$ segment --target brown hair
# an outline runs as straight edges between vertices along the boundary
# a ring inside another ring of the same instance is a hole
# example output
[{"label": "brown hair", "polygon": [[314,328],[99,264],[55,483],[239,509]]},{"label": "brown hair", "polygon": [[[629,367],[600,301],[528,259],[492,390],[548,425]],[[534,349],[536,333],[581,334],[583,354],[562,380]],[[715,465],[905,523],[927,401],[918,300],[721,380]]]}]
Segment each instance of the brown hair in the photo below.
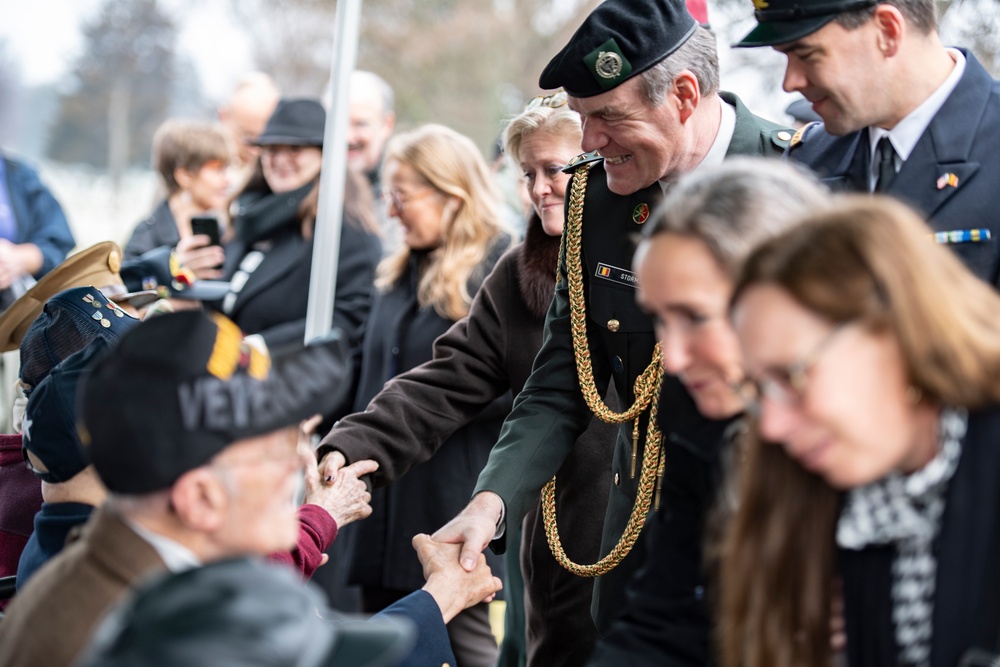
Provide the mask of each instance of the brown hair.
[{"label": "brown hair", "polygon": [[[498,198],[487,167],[480,152],[469,138],[445,126],[430,124],[392,138],[386,149],[385,163],[396,161],[409,166],[432,187],[445,195],[457,198],[460,202],[453,214],[444,216],[444,244],[430,253],[428,263],[419,278],[417,296],[420,306],[433,306],[438,315],[456,321],[467,315],[472,298],[468,291],[468,282],[485,258],[493,241],[504,236],[504,230],[498,215]],[[389,289],[405,274],[411,252],[404,243],[396,252],[382,261],[378,267],[376,285],[380,289]]]},{"label": "brown hair", "polygon": [[926,35],[937,29],[936,9],[933,0],[885,0],[870,6],[844,12],[836,16],[835,22],[848,30],[853,30],[865,24],[873,18],[878,4],[884,4],[892,6],[899,10],[903,17],[923,34]]},{"label": "brown hair", "polygon": [[[849,198],[757,249],[746,263],[731,300],[734,305],[754,285],[769,284],[782,289],[801,306],[835,323],[857,321],[877,331],[887,331],[897,338],[911,384],[931,400],[947,405],[975,408],[1000,401],[1000,387],[994,379],[1000,374],[1000,296],[969,272],[949,250],[934,243],[932,233],[917,214],[901,204],[881,197]],[[805,664],[829,664],[830,609],[835,553],[834,531],[839,512],[839,494],[821,479],[805,471],[779,447],[764,442],[752,428],[740,481],[740,501],[722,550],[720,627],[723,667],[790,667]]]},{"label": "brown hair", "polygon": [[227,132],[217,124],[198,121],[168,120],[157,129],[153,139],[153,166],[163,180],[169,195],[175,194],[181,190],[181,186],[177,183],[174,172],[178,169],[184,169],[193,173],[198,171],[208,162],[218,160],[228,163],[231,159],[235,149]]}]

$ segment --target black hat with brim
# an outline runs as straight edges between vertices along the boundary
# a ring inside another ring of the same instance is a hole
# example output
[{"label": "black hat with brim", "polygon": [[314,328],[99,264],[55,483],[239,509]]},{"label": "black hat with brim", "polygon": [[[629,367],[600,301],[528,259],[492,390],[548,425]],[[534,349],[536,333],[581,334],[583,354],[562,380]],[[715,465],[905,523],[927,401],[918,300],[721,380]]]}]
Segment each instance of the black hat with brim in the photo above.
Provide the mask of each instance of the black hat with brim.
[{"label": "black hat with brim", "polygon": [[322,147],[324,139],[326,113],[321,103],[315,99],[305,98],[287,99],[281,99],[268,121],[263,132],[250,143],[258,146],[279,145]]},{"label": "black hat with brim", "polygon": [[633,0],[604,0],[586,19],[567,44],[546,66],[539,78],[539,86],[546,90],[563,87],[573,97],[591,97],[608,91],[650,68],[674,52],[694,34],[698,24],[688,11],[683,0],[655,0],[644,2]]},{"label": "black hat with brim", "polygon": [[810,35],[829,23],[842,13],[875,5],[878,0],[771,0],[767,2],[757,0],[755,15],[758,25],[739,41],[733,44],[733,48],[745,48],[780,45],[796,41]]},{"label": "black hat with brim", "polygon": [[77,408],[82,441],[99,476],[110,491],[127,494],[146,494],[169,488],[183,474],[208,463],[218,453],[236,441],[259,436],[299,423],[315,414],[330,414],[348,395],[351,377],[348,348],[339,331],[300,350],[272,358],[246,341],[238,327],[224,316],[198,310],[167,314],[144,321],[122,338],[113,352],[93,366],[83,378]]}]

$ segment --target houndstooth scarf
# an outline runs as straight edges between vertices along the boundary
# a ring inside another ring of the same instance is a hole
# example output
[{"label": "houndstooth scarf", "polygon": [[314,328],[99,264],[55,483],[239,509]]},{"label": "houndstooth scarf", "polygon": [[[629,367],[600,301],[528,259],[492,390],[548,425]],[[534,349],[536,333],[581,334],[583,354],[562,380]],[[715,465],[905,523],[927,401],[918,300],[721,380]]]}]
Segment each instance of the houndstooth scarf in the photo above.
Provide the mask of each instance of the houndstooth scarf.
[{"label": "houndstooth scarf", "polygon": [[936,561],[932,550],[933,542],[939,531],[947,486],[957,467],[961,453],[961,441],[966,432],[967,414],[964,410],[944,409],[939,420],[939,452],[931,462],[921,469],[908,475],[893,473],[871,484],[851,490],[847,495],[837,528],[837,544],[842,548],[860,550],[872,545],[892,544],[897,548],[892,568],[893,583],[891,593],[896,642],[900,649],[900,664],[923,667],[929,664],[932,633],[932,615],[936,573]]}]

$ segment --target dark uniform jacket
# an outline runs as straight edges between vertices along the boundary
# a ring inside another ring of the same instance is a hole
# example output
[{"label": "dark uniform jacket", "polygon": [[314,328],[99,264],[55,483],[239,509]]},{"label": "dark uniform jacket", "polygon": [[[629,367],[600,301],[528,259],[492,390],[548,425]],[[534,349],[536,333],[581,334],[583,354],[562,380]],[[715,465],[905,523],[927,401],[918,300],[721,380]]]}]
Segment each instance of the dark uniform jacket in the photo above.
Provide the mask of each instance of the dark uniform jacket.
[{"label": "dark uniform jacket", "polygon": [[[434,359],[390,380],[365,409],[342,420],[321,445],[320,457],[332,448],[341,451],[349,461],[373,458],[381,464],[373,478],[376,486],[395,480],[412,465],[429,457],[449,435],[507,392],[519,393],[530,374],[532,363],[542,341],[544,318],[553,294],[559,239],[546,236],[536,215],[528,224],[526,240],[505,254],[477,292],[468,314],[434,342]],[[537,504],[526,517],[521,560],[526,585],[528,654],[533,665],[581,665],[591,651],[597,634],[589,612],[593,584],[561,568],[550,553]],[[578,441],[578,455],[567,459],[557,475],[557,508],[560,531],[566,553],[580,563],[597,560],[607,496],[593,493],[592,488],[606,488],[610,482],[610,466],[616,428],[594,419]],[[507,604],[503,662],[516,650],[508,640],[525,636],[516,550],[508,553],[505,592]],[[516,545],[520,525],[510,524],[507,544]]]},{"label": "dark uniform jacket", "polygon": [[[497,436],[502,419],[510,408],[510,397],[504,397],[478,413],[478,418],[444,436],[439,436],[440,446],[429,459],[411,469],[392,484],[374,489],[371,504],[373,513],[356,527],[357,535],[350,567],[350,583],[376,589],[411,591],[421,588],[424,582],[422,568],[411,546],[411,538],[418,533],[431,533],[460,511],[467,501],[476,479]],[[390,379],[431,359],[433,341],[455,323],[441,316],[431,307],[420,307],[416,297],[420,265],[426,258],[427,252],[415,252],[411,254],[409,268],[391,288],[377,294],[364,335],[360,381],[354,402],[354,412],[362,412]],[[474,295],[503,252],[509,248],[509,239],[505,236],[495,240],[484,259],[468,281],[468,293]],[[495,574],[502,571],[501,559],[493,558],[490,565]],[[396,427],[407,428],[409,419],[397,421]]]},{"label": "dark uniform jacket", "polygon": [[[935,231],[989,229],[989,238],[950,244],[971,270],[991,284],[1000,285],[1000,190],[995,176],[1000,170],[1000,82],[993,79],[971,53],[963,50],[967,66],[957,85],[930,123],[888,188],[887,193],[904,201],[926,216]],[[820,122],[807,127],[788,152],[789,157],[812,168],[834,189],[869,192],[870,146],[867,128],[841,137],[829,135]],[[948,184],[949,173],[958,178],[954,185]]]},{"label": "dark uniform jacket", "polygon": [[[528,512],[545,482],[560,468],[592,416],[582,397],[573,353],[565,259],[561,256],[557,289],[547,317],[545,336],[530,378],[515,403],[475,491],[494,491],[506,502],[507,522],[517,522]],[[634,285],[630,280],[634,237],[642,228],[632,217],[643,204],[652,209],[662,196],[658,182],[625,197],[609,192],[602,163],[597,162],[589,174],[584,210],[582,237],[582,258],[589,344],[598,391],[603,394],[612,378],[624,408],[634,403],[633,386],[636,378],[650,363],[655,342],[652,320],[636,306]],[[605,521],[602,553],[607,553],[620,537],[630,515],[637,490],[638,472],[631,478],[631,424],[621,427],[612,466],[613,478]],[[727,155],[777,155],[783,148],[779,126],[752,115],[735,96],[723,93],[723,99],[736,108],[736,125]],[[617,568],[600,579],[595,587],[594,612],[599,631],[603,631],[611,616],[621,605],[627,580],[642,561],[641,541]],[[617,320],[616,332],[609,329],[609,321]],[[640,451],[645,439],[644,427],[639,441]],[[605,267],[610,277],[597,275]]]},{"label": "dark uniform jacket", "polygon": [[714,537],[714,517],[724,476],[724,460],[737,430],[736,418],[718,421],[701,418],[692,399],[675,383],[670,388],[679,390],[661,395],[660,427],[668,436],[663,444],[667,463],[664,476],[660,509],[650,521],[643,538],[647,558],[629,584],[626,604],[599,642],[588,666],[615,667],[626,664],[632,667],[705,667],[716,663],[710,647],[712,622],[709,604],[711,586],[704,563],[705,544]]},{"label": "dark uniform jacket", "polygon": [[[946,503],[934,549],[937,567],[932,619],[933,632],[930,661],[931,667],[952,667],[959,664],[959,658],[969,647],[985,645],[977,638],[986,637],[985,647],[993,651],[1000,633],[996,615],[1000,610],[996,600],[1000,593],[1000,579],[997,575],[997,559],[1000,555],[1000,449],[1000,409],[970,413],[959,465],[947,488]],[[872,667],[897,663],[898,656],[891,614],[891,567],[895,548],[890,545],[854,551],[840,550],[840,566],[845,606],[848,663],[853,667]]]}]

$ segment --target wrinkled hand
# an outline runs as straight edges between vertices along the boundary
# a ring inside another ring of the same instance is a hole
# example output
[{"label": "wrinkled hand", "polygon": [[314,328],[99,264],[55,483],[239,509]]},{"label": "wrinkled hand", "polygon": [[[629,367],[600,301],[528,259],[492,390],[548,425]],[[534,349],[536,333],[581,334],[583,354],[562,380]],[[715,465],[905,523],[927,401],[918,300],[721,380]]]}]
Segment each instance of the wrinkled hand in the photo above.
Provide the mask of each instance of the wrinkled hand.
[{"label": "wrinkled hand", "polygon": [[371,460],[362,460],[339,470],[332,483],[322,481],[313,457],[310,451],[306,468],[304,502],[322,507],[330,514],[340,528],[354,521],[368,517],[372,511],[370,505],[371,497],[366,484],[360,478],[377,470],[378,464]]},{"label": "wrinkled hand", "polygon": [[225,258],[224,252],[221,246],[209,244],[211,240],[209,236],[204,234],[183,237],[178,243],[175,249],[175,257],[181,266],[192,271],[198,279],[203,280],[221,279],[222,271],[216,267],[221,266]]},{"label": "wrinkled hand", "polygon": [[497,494],[487,491],[477,493],[470,502],[454,519],[434,533],[432,537],[436,542],[462,545],[458,561],[467,572],[472,572],[477,564],[482,553],[492,540],[502,511],[503,502]]},{"label": "wrinkled hand", "polygon": [[455,544],[438,543],[425,534],[414,535],[412,542],[422,566],[426,583],[423,589],[433,597],[441,610],[446,624],[461,611],[481,602],[490,602],[502,587],[502,581],[493,575],[483,554],[479,553],[474,567],[471,571],[467,571],[458,565],[460,546]]}]

